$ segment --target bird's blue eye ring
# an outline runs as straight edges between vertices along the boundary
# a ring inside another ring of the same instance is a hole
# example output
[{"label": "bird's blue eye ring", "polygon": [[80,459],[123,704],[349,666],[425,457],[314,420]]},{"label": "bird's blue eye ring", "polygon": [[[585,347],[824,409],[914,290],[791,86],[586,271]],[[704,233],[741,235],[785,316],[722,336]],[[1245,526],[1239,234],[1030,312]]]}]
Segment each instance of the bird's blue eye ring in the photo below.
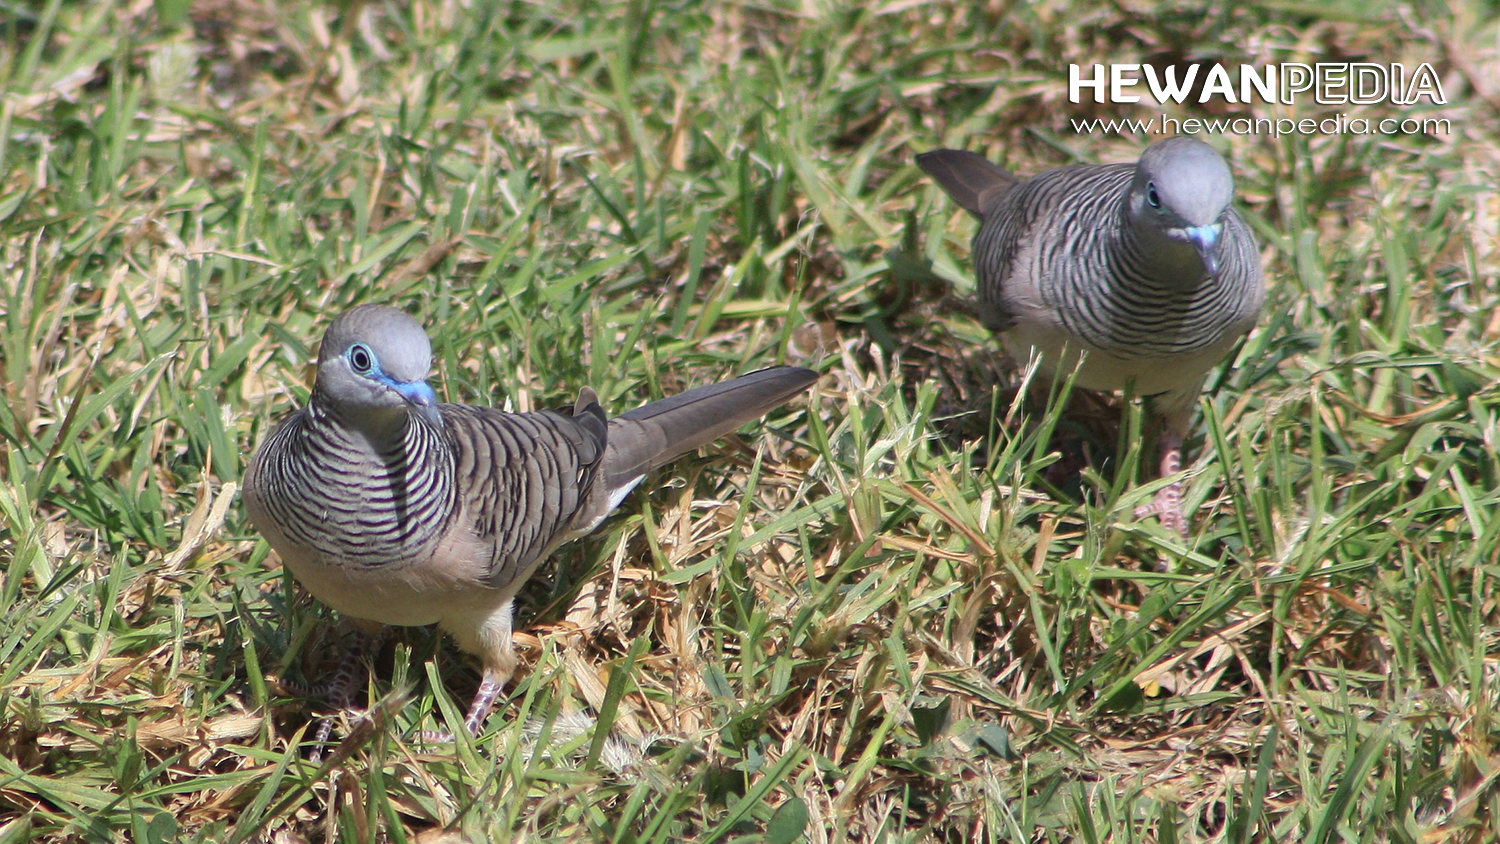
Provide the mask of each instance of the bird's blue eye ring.
[{"label": "bird's blue eye ring", "polygon": [[1160,199],[1157,191],[1153,183],[1148,183],[1146,196],[1148,204],[1153,208],[1161,208]]},{"label": "bird's blue eye ring", "polygon": [[346,356],[352,369],[359,374],[367,374],[374,370],[375,364],[375,356],[368,346],[361,343],[357,343],[349,347]]}]

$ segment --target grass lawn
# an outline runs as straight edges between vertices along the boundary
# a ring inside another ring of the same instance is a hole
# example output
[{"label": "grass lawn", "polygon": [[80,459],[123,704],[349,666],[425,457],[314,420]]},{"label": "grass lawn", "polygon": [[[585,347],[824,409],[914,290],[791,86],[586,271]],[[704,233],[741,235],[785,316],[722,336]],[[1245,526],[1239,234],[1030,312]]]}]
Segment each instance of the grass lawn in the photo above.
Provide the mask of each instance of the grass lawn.
[{"label": "grass lawn", "polygon": [[[0,2],[0,841],[1188,842],[1493,842],[1500,803],[1500,620],[1491,579],[1500,575],[1500,11],[1490,2],[1027,3],[361,2]],[[443,399],[526,409],[569,403],[588,384],[611,412],[773,362],[813,365],[825,375],[807,398],[653,476],[594,536],[561,549],[521,594],[517,617],[522,673],[478,740],[429,747],[412,736],[453,722],[478,683],[478,666],[429,629],[402,630],[375,661],[374,713],[319,767],[304,743],[321,708],[274,682],[327,676],[349,629],[298,590],[250,526],[234,493],[252,448],[308,392],[315,342],[337,311],[371,300],[404,306],[430,328]],[[1215,135],[1236,173],[1239,205],[1260,238],[1270,295],[1261,324],[1210,379],[1189,443],[1189,542],[1130,514],[1153,494],[1149,422],[1134,403],[1090,395],[1040,406],[1016,401],[1022,367],[1004,359],[972,313],[971,220],[916,169],[913,154],[943,145],[974,149],[1023,174],[1068,163],[1133,160],[1145,137],[1074,130],[1072,119],[1158,116],[1156,107],[1068,102],[1068,63],[1431,62],[1446,105],[1170,105],[1169,116],[1361,117],[1449,120],[1442,131]]]}]

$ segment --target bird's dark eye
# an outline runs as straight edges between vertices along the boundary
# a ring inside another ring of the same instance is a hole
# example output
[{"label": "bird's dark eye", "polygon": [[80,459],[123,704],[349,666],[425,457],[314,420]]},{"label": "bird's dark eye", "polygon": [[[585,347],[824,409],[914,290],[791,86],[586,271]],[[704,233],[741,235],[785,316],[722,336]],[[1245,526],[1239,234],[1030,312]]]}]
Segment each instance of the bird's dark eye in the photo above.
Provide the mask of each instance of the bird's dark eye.
[{"label": "bird's dark eye", "polygon": [[367,374],[373,370],[375,363],[373,352],[364,344],[355,344],[347,351],[347,358],[352,369],[358,374]]},{"label": "bird's dark eye", "polygon": [[1159,195],[1153,183],[1148,183],[1146,196],[1148,204],[1153,208],[1160,208],[1161,206]]}]

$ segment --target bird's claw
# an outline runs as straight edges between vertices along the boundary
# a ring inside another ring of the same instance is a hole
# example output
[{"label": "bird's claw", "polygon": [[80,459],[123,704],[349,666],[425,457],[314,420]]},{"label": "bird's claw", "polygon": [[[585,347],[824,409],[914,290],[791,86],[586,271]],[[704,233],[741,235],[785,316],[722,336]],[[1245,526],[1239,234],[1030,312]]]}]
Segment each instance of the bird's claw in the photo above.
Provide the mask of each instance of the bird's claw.
[{"label": "bird's claw", "polygon": [[1181,481],[1173,481],[1158,491],[1151,503],[1142,505],[1135,509],[1134,514],[1138,519],[1145,518],[1155,515],[1163,527],[1173,532],[1185,540],[1189,537],[1189,523],[1182,510],[1181,501]]}]

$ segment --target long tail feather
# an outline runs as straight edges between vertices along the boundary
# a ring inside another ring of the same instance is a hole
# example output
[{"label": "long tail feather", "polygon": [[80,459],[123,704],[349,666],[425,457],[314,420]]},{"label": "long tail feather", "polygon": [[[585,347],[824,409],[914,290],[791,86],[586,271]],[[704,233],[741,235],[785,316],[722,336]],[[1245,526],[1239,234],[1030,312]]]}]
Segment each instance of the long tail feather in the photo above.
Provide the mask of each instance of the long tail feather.
[{"label": "long tail feather", "polygon": [[622,414],[609,420],[604,476],[611,489],[627,483],[631,485],[642,475],[767,413],[809,387],[819,377],[815,371],[799,367],[779,366],[760,370],[726,381],[695,388]]},{"label": "long tail feather", "polygon": [[919,166],[934,179],[955,202],[982,219],[992,200],[1018,181],[1014,175],[978,154],[962,150],[940,149],[916,155],[916,160]]}]

